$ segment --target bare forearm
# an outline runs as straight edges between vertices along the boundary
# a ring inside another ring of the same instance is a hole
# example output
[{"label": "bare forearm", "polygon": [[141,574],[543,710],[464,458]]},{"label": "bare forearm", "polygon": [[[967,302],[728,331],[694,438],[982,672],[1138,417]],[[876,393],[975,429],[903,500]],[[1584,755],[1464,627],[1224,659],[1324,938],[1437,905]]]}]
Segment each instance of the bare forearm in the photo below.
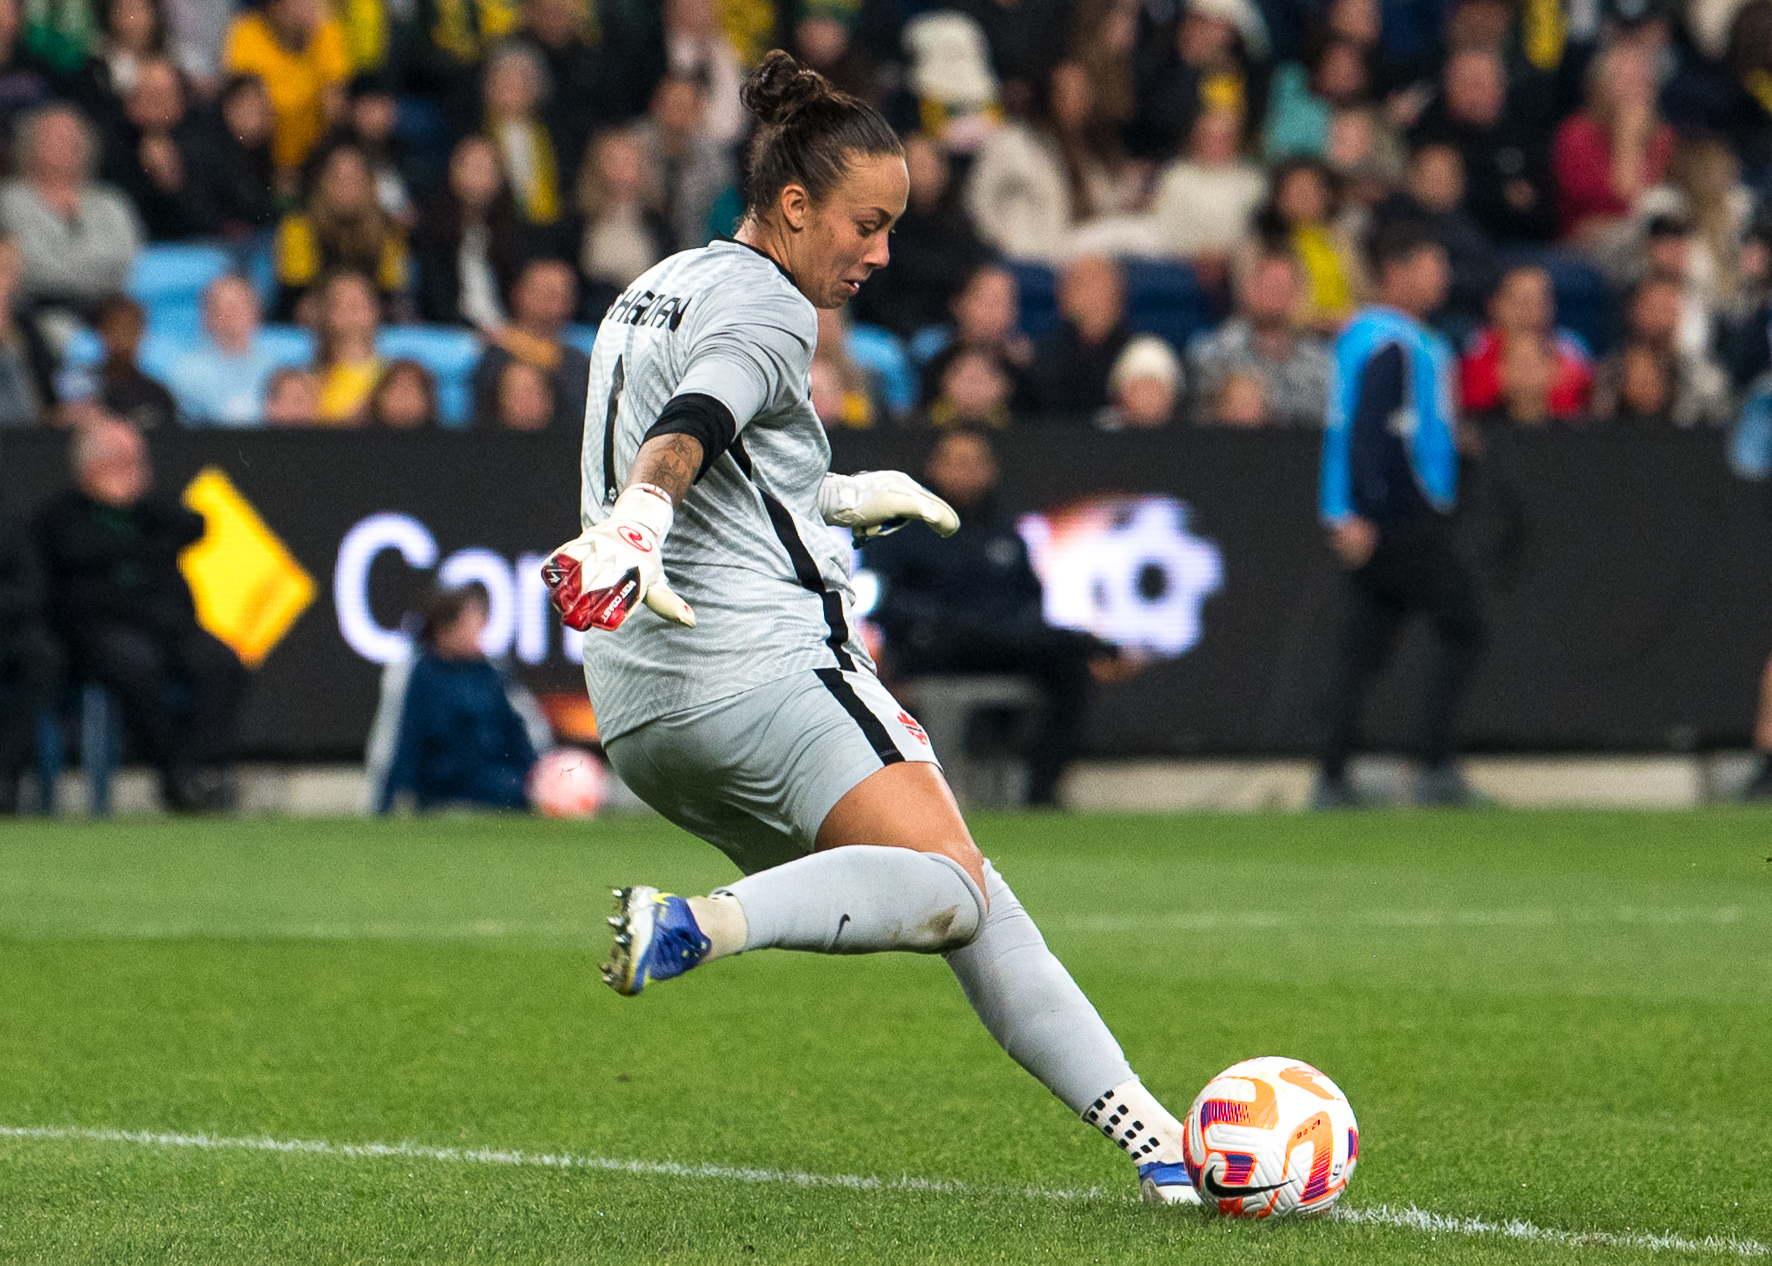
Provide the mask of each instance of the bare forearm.
[{"label": "bare forearm", "polygon": [[631,487],[637,484],[650,484],[668,493],[674,505],[681,505],[691,488],[695,477],[701,467],[704,450],[700,441],[686,434],[677,433],[653,437],[642,445],[631,468],[626,486]]}]

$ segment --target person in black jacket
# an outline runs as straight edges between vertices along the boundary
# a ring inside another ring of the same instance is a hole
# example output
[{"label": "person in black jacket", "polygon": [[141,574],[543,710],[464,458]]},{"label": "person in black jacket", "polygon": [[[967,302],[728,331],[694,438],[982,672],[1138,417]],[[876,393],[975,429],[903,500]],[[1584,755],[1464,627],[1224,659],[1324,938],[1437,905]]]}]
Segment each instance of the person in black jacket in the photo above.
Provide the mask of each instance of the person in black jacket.
[{"label": "person in black jacket", "polygon": [[34,747],[37,715],[54,702],[59,681],[61,655],[44,622],[42,572],[36,545],[27,525],[0,517],[0,815],[17,811],[19,774],[29,764]]},{"label": "person in black jacket", "polygon": [[1125,279],[1118,263],[1102,256],[1084,256],[1068,264],[1059,276],[1057,296],[1061,325],[1036,339],[1032,369],[1034,392],[1040,412],[1055,419],[1086,425],[1109,402],[1108,381],[1111,370],[1131,336],[1125,321]]},{"label": "person in black jacket", "polygon": [[951,303],[987,253],[956,195],[945,150],[920,132],[904,138],[905,157],[910,177],[910,197],[905,213],[895,226],[892,267],[878,271],[861,289],[852,305],[857,319],[879,325],[906,339],[948,319]]},{"label": "person in black jacket", "polygon": [[220,232],[230,240],[244,240],[275,227],[279,214],[272,147],[275,115],[262,80],[254,74],[231,76],[224,84],[210,122],[209,148],[211,165],[209,184]]},{"label": "person in black jacket", "polygon": [[466,324],[486,329],[498,328],[507,320],[502,297],[515,282],[526,252],[514,198],[505,181],[497,150],[487,138],[475,135],[460,140],[451,155],[447,183],[422,214],[415,240],[419,269],[418,306],[422,319],[433,323]]},{"label": "person in black jacket", "polygon": [[188,115],[184,85],[170,60],[159,58],[143,62],[136,70],[134,83],[123,98],[121,116],[110,122],[102,139],[102,177],[127,195],[136,208],[150,241],[180,240],[217,233],[220,223],[209,187],[215,165],[203,127]]},{"label": "person in black jacket", "polygon": [[127,729],[159,772],[166,804],[176,812],[222,808],[225,797],[224,765],[231,757],[235,725],[248,674],[232,651],[198,625],[192,593],[178,566],[179,552],[205,535],[204,519],[173,500],[149,495],[151,476],[145,442],[135,427],[102,412],[76,432],[72,450],[76,486],[53,499],[43,510],[38,525],[52,622],[69,650],[76,677],[104,685],[118,700]]},{"label": "person in black jacket", "polygon": [[998,468],[989,441],[977,431],[961,430],[944,435],[932,453],[925,473],[929,486],[960,514],[960,531],[944,539],[918,523],[868,544],[864,562],[882,579],[882,597],[874,616],[884,633],[897,674],[1004,673],[1033,678],[1048,696],[1039,729],[1029,745],[1029,802],[1036,805],[1055,805],[1060,777],[1079,746],[1093,664],[1109,665],[1118,655],[1113,647],[1089,634],[1050,626],[1042,614],[1042,590],[1010,510],[997,495]]}]

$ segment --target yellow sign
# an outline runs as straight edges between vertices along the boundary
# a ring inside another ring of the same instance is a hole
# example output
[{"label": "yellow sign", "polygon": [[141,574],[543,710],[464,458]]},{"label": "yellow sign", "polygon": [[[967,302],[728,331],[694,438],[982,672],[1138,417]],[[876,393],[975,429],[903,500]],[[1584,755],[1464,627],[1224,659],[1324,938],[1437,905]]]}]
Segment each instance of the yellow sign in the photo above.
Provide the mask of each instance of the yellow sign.
[{"label": "yellow sign", "polygon": [[221,469],[214,466],[204,468],[184,490],[183,503],[206,518],[206,535],[182,552],[179,565],[194,594],[198,618],[203,627],[231,648],[249,668],[257,668],[315,597],[314,581]]}]

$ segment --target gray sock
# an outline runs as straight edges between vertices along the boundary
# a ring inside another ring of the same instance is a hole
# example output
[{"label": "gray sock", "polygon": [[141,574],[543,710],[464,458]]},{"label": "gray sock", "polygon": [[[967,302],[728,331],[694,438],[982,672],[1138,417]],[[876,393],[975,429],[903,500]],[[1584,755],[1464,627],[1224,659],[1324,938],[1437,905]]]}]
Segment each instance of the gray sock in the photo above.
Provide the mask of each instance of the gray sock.
[{"label": "gray sock", "polygon": [[750,875],[716,892],[737,898],[746,920],[745,951],[768,947],[843,954],[888,951],[939,952],[963,946],[976,934],[985,916],[984,898],[964,868],[946,856],[900,848],[866,845],[838,847]]},{"label": "gray sock", "polygon": [[1080,1116],[1106,1092],[1134,1077],[1121,1048],[1097,1012],[1046,945],[1040,932],[1012,892],[987,860],[984,867],[990,904],[984,927],[970,944],[945,955],[972,1006],[1003,1050]]}]

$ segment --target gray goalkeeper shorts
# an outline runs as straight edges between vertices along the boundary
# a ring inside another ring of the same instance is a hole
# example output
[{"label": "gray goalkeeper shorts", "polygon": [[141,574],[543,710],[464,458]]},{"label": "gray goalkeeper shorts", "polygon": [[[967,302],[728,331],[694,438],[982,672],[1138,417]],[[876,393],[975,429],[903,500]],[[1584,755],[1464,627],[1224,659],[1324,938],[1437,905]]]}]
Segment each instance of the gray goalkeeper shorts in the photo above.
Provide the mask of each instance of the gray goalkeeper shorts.
[{"label": "gray goalkeeper shorts", "polygon": [[938,763],[924,730],[871,673],[830,669],[801,672],[721,701],[650,721],[608,743],[605,754],[624,783],[666,819],[719,848],[747,875],[811,854],[822,821],[845,794],[884,766],[906,760]]}]

